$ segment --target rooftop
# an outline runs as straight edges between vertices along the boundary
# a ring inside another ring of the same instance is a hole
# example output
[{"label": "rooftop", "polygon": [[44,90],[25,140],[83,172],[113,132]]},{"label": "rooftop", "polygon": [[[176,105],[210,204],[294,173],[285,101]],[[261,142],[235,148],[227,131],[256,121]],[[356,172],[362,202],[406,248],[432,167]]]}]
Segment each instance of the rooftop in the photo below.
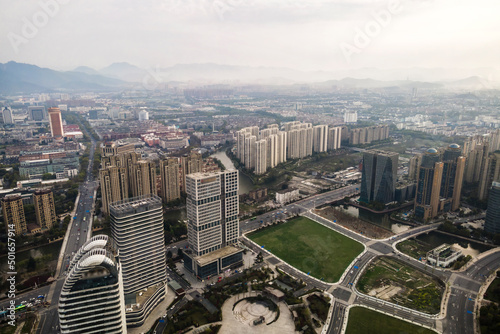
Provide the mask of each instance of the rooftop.
[{"label": "rooftop", "polygon": [[155,208],[162,205],[162,199],[156,195],[150,194],[146,194],[148,195],[143,195],[131,198],[126,199],[112,203],[109,206],[110,211],[114,213],[122,214],[135,212],[139,208],[151,206],[153,208]]},{"label": "rooftop", "polygon": [[220,258],[227,257],[227,256],[235,254],[241,251],[242,250],[233,246],[227,246],[225,247],[220,249],[204,255],[195,258],[195,259],[200,266],[204,266]]}]

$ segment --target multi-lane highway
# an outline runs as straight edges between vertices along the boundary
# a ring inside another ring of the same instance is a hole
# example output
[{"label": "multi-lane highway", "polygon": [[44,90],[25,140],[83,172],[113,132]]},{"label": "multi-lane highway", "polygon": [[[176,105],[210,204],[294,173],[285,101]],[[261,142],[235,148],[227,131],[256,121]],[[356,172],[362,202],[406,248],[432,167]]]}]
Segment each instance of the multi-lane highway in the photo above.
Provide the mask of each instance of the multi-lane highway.
[{"label": "multi-lane highway", "polygon": [[72,256],[87,240],[91,233],[91,227],[90,223],[94,208],[95,194],[98,184],[93,180],[92,171],[94,152],[96,148],[96,143],[93,139],[90,149],[89,162],[85,180],[79,187],[79,193],[80,193],[72,219],[67,231],[60,254],[60,264],[58,265],[59,271],[55,273],[56,282],[52,283],[47,294],[46,300],[51,303],[50,307],[40,312],[40,321],[36,333],[41,334],[59,333],[59,321],[57,311],[57,307],[61,290],[67,273],[67,269]]}]

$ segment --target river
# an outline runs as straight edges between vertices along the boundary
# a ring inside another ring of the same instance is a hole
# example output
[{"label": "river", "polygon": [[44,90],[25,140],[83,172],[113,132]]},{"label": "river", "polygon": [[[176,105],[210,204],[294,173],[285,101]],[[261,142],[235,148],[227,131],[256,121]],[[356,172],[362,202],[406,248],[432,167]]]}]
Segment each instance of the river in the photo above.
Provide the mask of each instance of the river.
[{"label": "river", "polygon": [[[240,172],[239,173],[239,192],[238,190],[239,195],[245,194],[249,192],[253,188],[253,184],[250,178],[244,174]],[[225,151],[219,151],[215,153],[211,155],[211,156],[216,158],[221,161],[225,168],[228,169],[235,169],[234,165],[230,159],[227,155]]]}]

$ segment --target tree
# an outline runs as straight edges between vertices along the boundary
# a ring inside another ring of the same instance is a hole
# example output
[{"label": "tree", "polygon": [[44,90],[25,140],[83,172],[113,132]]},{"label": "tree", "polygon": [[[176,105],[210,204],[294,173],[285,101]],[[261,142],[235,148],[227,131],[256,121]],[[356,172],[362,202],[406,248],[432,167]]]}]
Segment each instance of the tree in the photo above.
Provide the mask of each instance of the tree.
[{"label": "tree", "polygon": [[35,270],[37,265],[36,260],[32,257],[30,255],[30,257],[27,264],[27,271],[30,272],[34,271]]},{"label": "tree", "polygon": [[182,248],[179,248],[177,252],[177,257],[182,258],[183,256],[183,252]]},{"label": "tree", "polygon": [[172,252],[169,250],[166,255],[167,257],[167,259],[171,259],[172,257]]}]

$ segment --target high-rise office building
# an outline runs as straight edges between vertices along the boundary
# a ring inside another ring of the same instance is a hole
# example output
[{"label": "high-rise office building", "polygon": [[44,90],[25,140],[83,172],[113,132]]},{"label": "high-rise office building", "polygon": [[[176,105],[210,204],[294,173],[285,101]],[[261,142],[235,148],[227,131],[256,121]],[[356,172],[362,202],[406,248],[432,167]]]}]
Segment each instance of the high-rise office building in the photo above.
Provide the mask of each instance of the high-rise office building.
[{"label": "high-rise office building", "polygon": [[111,220],[111,232],[118,251],[123,277],[123,288],[125,296],[127,326],[132,327],[141,325],[154,307],[164,299],[166,292],[166,265],[162,205],[161,197],[151,194],[140,196],[113,203],[109,206]]},{"label": "high-rise office building", "polygon": [[317,125],[313,127],[313,151],[316,152],[326,152],[328,148],[328,134],[329,134],[327,125]]},{"label": "high-rise office building", "polygon": [[50,189],[36,190],[34,194],[34,203],[36,215],[37,223],[42,229],[51,229],[57,222],[57,216],[56,214],[53,193]]},{"label": "high-rise office building", "polygon": [[31,121],[40,122],[48,120],[48,115],[46,111],[44,106],[29,106],[28,109],[28,116]]},{"label": "high-rise office building", "polygon": [[167,203],[176,200],[180,198],[180,182],[179,171],[180,171],[178,159],[176,158],[169,158],[160,162],[160,168],[162,196],[164,202]]},{"label": "high-rise office building", "polygon": [[489,233],[496,234],[500,233],[500,182],[494,181],[489,192],[489,196],[485,220],[485,225],[484,230]]},{"label": "high-rise office building", "polygon": [[60,109],[56,107],[53,107],[48,109],[48,113],[49,117],[51,132],[52,137],[57,137],[55,138],[63,137],[64,135],[63,127],[62,122],[62,118]]},{"label": "high-rise office building", "polygon": [[187,197],[188,237],[189,249],[184,256],[184,267],[199,277],[203,278],[218,274],[227,268],[242,265],[242,250],[233,246],[237,241],[239,234],[239,222],[238,217],[239,209],[238,186],[238,170],[228,170],[223,172],[209,173],[199,173],[191,174],[186,177]]},{"label": "high-rise office building", "polygon": [[4,107],[2,111],[2,116],[4,125],[5,124],[14,124],[13,114],[12,113],[12,109],[9,107]]},{"label": "high-rise office building", "polygon": [[328,128],[328,144],[327,146],[328,150],[335,150],[340,149],[342,140],[341,137],[341,127],[330,127],[332,128]]},{"label": "high-rise office building", "polygon": [[21,235],[27,232],[27,227],[26,220],[22,198],[20,195],[6,195],[2,200],[2,205],[3,217],[5,225],[7,231],[11,230],[13,226],[16,235]]},{"label": "high-rise office building", "polygon": [[265,139],[264,139],[257,141],[255,144],[256,147],[255,152],[256,152],[255,157],[255,173],[256,175],[260,175],[265,173],[267,169],[267,143]]},{"label": "high-rise office building", "polygon": [[500,182],[500,152],[494,152],[490,153],[486,159],[480,174],[480,178],[478,194],[479,199],[483,200],[487,199],[491,185],[495,181]]},{"label": "high-rise office building", "polygon": [[414,208],[415,216],[425,221],[426,220],[435,217],[438,213],[439,209],[440,191],[442,180],[443,168],[443,164],[440,160],[439,152],[436,149],[432,148],[426,151],[422,158],[422,162],[419,170],[417,188]]},{"label": "high-rise office building", "polygon": [[399,154],[393,152],[389,152],[372,150],[363,153],[363,165],[361,186],[360,197],[360,201],[368,203],[372,201],[377,201],[385,204],[394,201]]},{"label": "high-rise office building", "polygon": [[130,172],[132,196],[136,197],[149,194],[157,195],[156,178],[156,166],[154,162],[144,160],[140,160],[130,166],[131,172]]},{"label": "high-rise office building", "polygon": [[125,316],[125,306],[123,290],[123,284],[120,265],[109,247],[107,235],[97,235],[88,240],[78,251],[73,258],[60,294],[58,309],[61,333],[86,333],[90,334],[111,333],[122,334],[127,332]]},{"label": "high-rise office building", "polygon": [[129,197],[129,184],[127,174],[127,168],[121,167],[110,166],[99,170],[99,176],[101,189],[102,207],[102,211],[107,214],[109,214],[109,206],[111,203],[123,200]]}]

